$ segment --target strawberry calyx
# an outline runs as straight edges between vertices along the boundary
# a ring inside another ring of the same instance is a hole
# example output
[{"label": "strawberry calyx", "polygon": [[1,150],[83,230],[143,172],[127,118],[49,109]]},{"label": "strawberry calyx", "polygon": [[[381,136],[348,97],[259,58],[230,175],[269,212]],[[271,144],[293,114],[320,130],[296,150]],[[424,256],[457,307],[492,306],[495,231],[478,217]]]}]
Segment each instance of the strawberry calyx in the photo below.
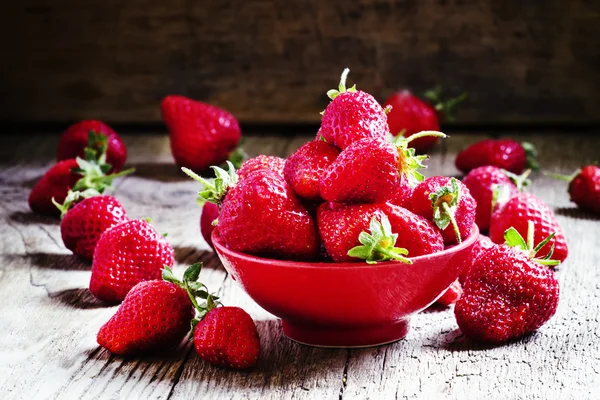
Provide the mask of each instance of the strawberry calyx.
[{"label": "strawberry calyx", "polygon": [[375,264],[379,261],[397,260],[412,265],[412,261],[404,256],[408,254],[408,249],[395,247],[398,236],[398,234],[392,233],[391,225],[387,216],[382,216],[380,222],[375,215],[370,222],[369,233],[365,231],[361,232],[358,239],[362,245],[350,249],[347,254],[351,257],[363,259],[369,264]]},{"label": "strawberry calyx", "polygon": [[536,171],[540,169],[540,166],[537,160],[538,153],[536,147],[532,143],[528,142],[521,142],[522,147],[525,152],[526,158],[526,168]]},{"label": "strawberry calyx", "polygon": [[505,244],[510,247],[514,247],[522,251],[529,258],[542,265],[549,266],[555,266],[560,264],[560,261],[551,259],[554,249],[554,243],[551,247],[548,253],[542,257],[535,257],[538,252],[555,236],[555,232],[552,233],[547,237],[535,246],[534,245],[534,231],[535,227],[533,221],[528,221],[527,240],[525,240],[517,230],[513,226],[504,232]]},{"label": "strawberry calyx", "polygon": [[581,172],[581,168],[580,168],[570,175],[557,174],[557,173],[544,172],[544,175],[549,176],[554,179],[568,182],[569,183],[578,176]]},{"label": "strawberry calyx", "polygon": [[[494,184],[491,186],[492,190],[492,200],[491,209],[494,210],[498,204],[504,204],[510,200],[512,191],[510,186],[506,184]],[[531,180],[528,178],[532,170],[528,169],[520,175],[518,175],[502,169],[502,173],[504,173],[515,185],[518,191],[522,192],[525,188],[531,184]]]},{"label": "strawberry calyx", "polygon": [[356,85],[354,85],[350,88],[346,88],[346,83],[347,77],[349,73],[349,68],[345,68],[342,73],[341,76],[339,85],[337,91],[336,89],[332,89],[327,91],[327,96],[332,100],[333,100],[340,94],[346,92],[357,92]]},{"label": "strawberry calyx", "polygon": [[440,85],[439,85],[434,88],[427,91],[422,96],[429,101],[433,106],[440,116],[446,121],[450,121],[450,122],[455,120],[455,110],[457,105],[462,102],[468,97],[467,93],[463,93],[457,97],[447,100],[442,100],[442,89]]},{"label": "strawberry calyx", "polygon": [[528,176],[532,173],[532,169],[525,170],[522,174],[518,175],[506,170],[502,169],[502,173],[504,173],[515,185],[519,191],[523,191],[523,189],[530,185],[531,181]]},{"label": "strawberry calyx", "polygon": [[455,216],[460,198],[460,187],[456,178],[451,178],[451,182],[450,185],[443,186],[434,193],[430,193],[429,198],[432,202],[433,218],[433,222],[437,225],[439,229],[444,230],[451,224],[455,233],[458,243],[462,242],[461,235],[456,221]]},{"label": "strawberry calyx", "polygon": [[206,202],[211,202],[215,204],[220,205],[228,190],[236,184],[238,180],[238,176],[235,168],[231,161],[226,161],[228,170],[215,166],[210,167],[215,171],[215,179],[207,179],[203,178],[188,168],[182,167],[182,171],[190,177],[203,185],[203,189],[199,191],[197,201],[199,205],[203,205]]},{"label": "strawberry calyx", "polygon": [[435,131],[423,131],[404,138],[402,134],[392,139],[392,143],[396,146],[400,157],[399,170],[401,177],[405,177],[408,183],[411,187],[415,187],[420,182],[424,180],[424,175],[419,172],[420,169],[423,169],[427,167],[422,163],[429,157],[426,155],[416,155],[415,149],[409,147],[409,143],[413,140],[423,137],[428,137],[428,136],[445,138],[448,136],[443,133]]}]

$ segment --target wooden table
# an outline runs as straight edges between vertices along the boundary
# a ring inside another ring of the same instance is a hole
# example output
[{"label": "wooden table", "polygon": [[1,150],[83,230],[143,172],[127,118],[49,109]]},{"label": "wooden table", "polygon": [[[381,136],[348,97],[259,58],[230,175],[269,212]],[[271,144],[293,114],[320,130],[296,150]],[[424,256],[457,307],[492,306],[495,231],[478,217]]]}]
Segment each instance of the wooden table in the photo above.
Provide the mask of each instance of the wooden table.
[{"label": "wooden table", "polygon": [[[129,359],[113,356],[96,344],[95,335],[101,325],[115,312],[116,307],[105,307],[87,291],[91,266],[76,259],[62,244],[58,220],[32,214],[25,202],[32,185],[54,161],[58,135],[16,135],[4,137],[0,160],[0,212],[4,223],[0,227],[0,399],[157,398],[194,398],[351,399],[426,398],[477,399],[554,398],[574,399],[597,398],[600,387],[600,238],[598,218],[575,209],[569,201],[565,185],[536,174],[531,191],[551,204],[569,240],[570,258],[560,267],[561,299],[557,315],[537,333],[505,346],[492,347],[473,344],[460,334],[451,309],[427,310],[413,317],[411,331],[403,341],[380,347],[354,350],[310,348],[291,342],[282,334],[279,320],[260,308],[232,281],[199,234],[199,209],[195,204],[196,184],[181,174],[172,162],[165,134],[124,136],[130,153],[129,164],[137,168],[136,174],[118,181],[116,194],[133,218],[149,217],[160,232],[168,232],[168,239],[175,248],[178,274],[186,265],[199,260],[204,261],[203,282],[222,295],[226,304],[243,306],[256,319],[263,351],[257,367],[250,372],[236,372],[214,368],[198,358],[190,344],[183,345],[166,358],[157,356]],[[553,171],[569,173],[584,162],[599,160],[600,140],[590,133],[538,133],[527,138],[539,148],[542,165]],[[453,165],[455,154],[466,145],[486,137],[482,134],[455,134],[432,154],[427,174],[458,174]],[[286,156],[315,134],[291,137],[256,135],[248,138],[246,148],[250,155],[261,153]]]}]

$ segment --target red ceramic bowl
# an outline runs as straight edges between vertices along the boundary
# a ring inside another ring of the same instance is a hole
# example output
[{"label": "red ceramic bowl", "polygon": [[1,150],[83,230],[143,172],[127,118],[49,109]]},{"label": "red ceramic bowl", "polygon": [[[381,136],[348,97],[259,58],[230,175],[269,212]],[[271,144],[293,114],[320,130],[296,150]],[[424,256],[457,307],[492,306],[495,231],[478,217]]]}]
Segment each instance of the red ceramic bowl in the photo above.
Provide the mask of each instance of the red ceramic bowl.
[{"label": "red ceramic bowl", "polygon": [[239,282],[252,299],[267,311],[281,318],[284,333],[293,340],[308,345],[334,347],[362,347],[380,345],[401,339],[407,334],[409,317],[430,305],[449,287],[470,257],[471,249],[479,234],[478,228],[474,225],[471,235],[459,245],[434,254],[412,258],[412,264],[397,262],[383,262],[373,265],[362,263],[342,263],[298,262],[263,258],[233,251],[227,248],[215,229],[212,236],[213,244],[223,264],[235,281]]}]

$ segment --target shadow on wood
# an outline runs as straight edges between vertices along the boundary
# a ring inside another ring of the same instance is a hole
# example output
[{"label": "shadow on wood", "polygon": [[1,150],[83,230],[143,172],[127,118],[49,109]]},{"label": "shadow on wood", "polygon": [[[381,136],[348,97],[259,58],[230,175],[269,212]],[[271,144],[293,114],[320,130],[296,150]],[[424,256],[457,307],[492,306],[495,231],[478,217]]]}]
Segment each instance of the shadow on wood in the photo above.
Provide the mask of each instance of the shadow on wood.
[{"label": "shadow on wood", "polygon": [[86,309],[107,308],[115,305],[105,303],[98,299],[86,288],[79,288],[77,289],[71,289],[58,292],[49,297],[59,301],[65,305],[79,309]]},{"label": "shadow on wood", "polygon": [[171,163],[167,164],[163,163],[135,163],[128,166],[136,169],[133,176],[164,182],[189,181],[189,177],[183,173],[179,167]]},{"label": "shadow on wood", "polygon": [[23,224],[28,225],[32,224],[35,225],[41,224],[48,225],[60,225],[60,220],[58,217],[54,217],[36,214],[32,212],[17,211],[10,214],[9,217],[12,221]]},{"label": "shadow on wood", "polygon": [[560,207],[555,210],[555,213],[559,215],[576,219],[589,220],[596,220],[596,221],[600,220],[600,216],[588,211],[583,210],[577,207]]}]

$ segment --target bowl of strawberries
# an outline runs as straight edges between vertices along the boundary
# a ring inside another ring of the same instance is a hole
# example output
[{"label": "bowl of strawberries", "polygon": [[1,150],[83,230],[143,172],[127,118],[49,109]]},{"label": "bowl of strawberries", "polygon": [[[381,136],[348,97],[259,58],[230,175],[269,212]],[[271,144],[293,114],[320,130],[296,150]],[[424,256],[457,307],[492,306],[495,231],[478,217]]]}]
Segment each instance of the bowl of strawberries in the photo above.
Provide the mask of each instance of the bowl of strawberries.
[{"label": "bowl of strawberries", "polygon": [[237,171],[230,162],[227,170],[214,166],[215,178],[208,181],[185,167],[184,172],[202,184],[199,199],[219,205],[211,243],[230,274],[260,306],[282,319],[284,333],[293,340],[310,345],[344,347],[379,345],[403,338],[407,334],[409,317],[436,301],[455,281],[464,268],[479,234],[475,221],[476,204],[467,187],[455,178],[436,176],[427,179],[419,172],[428,156],[417,154],[410,144],[413,140],[428,137],[446,137],[442,132],[426,131],[394,138],[389,133],[386,112],[370,94],[346,86],[346,69],[337,89],[328,91],[331,102],[324,111],[317,137],[302,146],[286,159],[263,155],[245,161]]}]

